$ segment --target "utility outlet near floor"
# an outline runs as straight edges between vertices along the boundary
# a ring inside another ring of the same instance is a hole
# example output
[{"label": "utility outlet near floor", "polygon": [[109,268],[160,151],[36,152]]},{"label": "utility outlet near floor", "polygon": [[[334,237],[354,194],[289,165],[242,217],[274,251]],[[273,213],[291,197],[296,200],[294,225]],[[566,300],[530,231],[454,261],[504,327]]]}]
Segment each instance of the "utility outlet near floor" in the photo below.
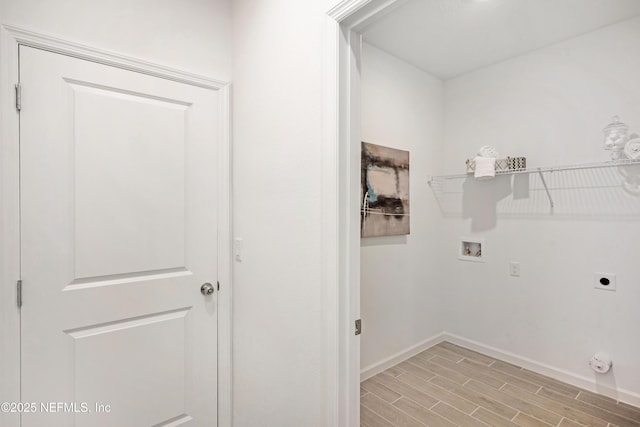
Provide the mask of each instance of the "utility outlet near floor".
[{"label": "utility outlet near floor", "polygon": [[612,273],[599,273],[595,272],[594,275],[594,288],[598,289],[613,291],[617,290],[616,289],[616,275]]},{"label": "utility outlet near floor", "polygon": [[520,275],[520,262],[510,262],[509,265],[509,271],[511,276],[519,277]]}]

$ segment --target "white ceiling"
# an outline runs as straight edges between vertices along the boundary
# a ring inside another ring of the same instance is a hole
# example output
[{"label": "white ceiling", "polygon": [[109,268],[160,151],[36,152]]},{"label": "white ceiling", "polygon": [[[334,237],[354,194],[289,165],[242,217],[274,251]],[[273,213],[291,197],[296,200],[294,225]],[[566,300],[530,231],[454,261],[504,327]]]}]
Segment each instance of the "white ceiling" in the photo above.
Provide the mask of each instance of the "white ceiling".
[{"label": "white ceiling", "polygon": [[363,40],[441,79],[446,80],[489,65],[577,36],[614,23],[640,15],[640,0],[409,0],[364,29]]}]

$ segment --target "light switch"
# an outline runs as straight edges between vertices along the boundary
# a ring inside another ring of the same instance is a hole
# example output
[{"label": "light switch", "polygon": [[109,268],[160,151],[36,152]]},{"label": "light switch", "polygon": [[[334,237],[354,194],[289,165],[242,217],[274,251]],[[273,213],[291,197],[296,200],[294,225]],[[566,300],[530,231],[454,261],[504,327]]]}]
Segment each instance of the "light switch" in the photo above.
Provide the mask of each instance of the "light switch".
[{"label": "light switch", "polygon": [[510,275],[515,277],[519,277],[520,275],[520,262],[517,262],[513,261],[509,263],[509,267]]}]

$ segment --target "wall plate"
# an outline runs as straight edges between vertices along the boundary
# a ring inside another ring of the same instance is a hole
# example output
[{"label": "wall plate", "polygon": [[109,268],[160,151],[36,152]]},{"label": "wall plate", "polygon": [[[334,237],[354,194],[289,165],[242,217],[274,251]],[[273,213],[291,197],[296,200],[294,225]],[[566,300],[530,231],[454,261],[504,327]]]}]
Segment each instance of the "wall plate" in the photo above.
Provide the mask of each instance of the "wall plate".
[{"label": "wall plate", "polygon": [[485,262],[486,256],[486,245],[484,239],[475,238],[467,237],[462,237],[458,246],[458,259],[466,261],[481,262]]},{"label": "wall plate", "polygon": [[616,275],[612,273],[600,273],[596,272],[594,275],[594,288],[603,290],[614,291],[616,290]]}]

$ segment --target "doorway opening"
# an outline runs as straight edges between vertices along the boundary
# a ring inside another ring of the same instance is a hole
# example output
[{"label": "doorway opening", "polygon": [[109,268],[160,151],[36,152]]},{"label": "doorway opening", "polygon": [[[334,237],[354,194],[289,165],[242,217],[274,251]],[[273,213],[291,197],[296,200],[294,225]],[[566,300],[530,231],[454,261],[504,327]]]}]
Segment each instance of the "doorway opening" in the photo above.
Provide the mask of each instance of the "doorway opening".
[{"label": "doorway opening", "polygon": [[[631,247],[610,257],[598,247],[597,230],[585,225],[591,221],[604,233],[618,233],[623,216],[638,226],[638,198],[631,190],[634,185],[625,165],[609,167],[610,150],[604,151],[602,131],[616,115],[637,132],[637,82],[626,67],[610,68],[603,57],[615,62],[638,61],[636,44],[638,5],[629,3],[514,2],[435,1],[351,2],[355,10],[342,21],[340,36],[340,104],[342,165],[340,187],[346,187],[340,210],[345,237],[342,285],[348,292],[345,319],[362,319],[363,333],[360,339],[346,338],[351,345],[350,376],[352,382],[362,370],[367,376],[395,358],[399,360],[430,340],[461,338],[469,347],[510,361],[526,367],[577,386],[633,403],[638,402],[634,384],[622,385],[619,377],[594,377],[584,361],[600,349],[588,340],[605,341],[625,359],[636,356],[639,350],[605,332],[605,328],[586,329],[572,316],[568,320],[554,306],[564,301],[578,317],[588,316],[591,304],[598,305],[611,295],[594,292],[592,271],[562,269],[575,253],[570,242],[583,241],[593,250],[584,256],[612,271],[623,270],[635,275],[623,261]],[[411,236],[360,239],[360,145],[362,141],[412,151],[411,216]],[[488,184],[467,175],[467,166],[487,145],[497,150],[508,166],[510,158],[555,174],[499,173]],[[396,259],[394,263],[406,267],[410,256],[424,268],[410,290],[393,281],[396,271],[389,271],[380,260]],[[409,99],[412,74],[424,74],[414,86],[424,99],[438,99],[442,109]],[[373,310],[386,310],[394,305],[404,307],[399,324]],[[399,256],[411,245],[424,244],[426,235],[431,241],[418,252]],[[406,146],[413,133],[422,135],[423,144]],[[394,87],[407,96],[401,101],[385,90]],[[537,264],[535,252],[548,257],[547,268]],[[568,349],[567,343],[580,334],[586,339]],[[523,336],[537,336],[535,348],[524,342]],[[500,314],[514,315],[519,320],[505,323]],[[421,328],[424,336],[406,337]],[[511,304],[504,308],[495,304],[503,299]],[[633,154],[621,160],[634,163]],[[460,41],[467,47],[451,48]],[[365,288],[377,294],[364,296]],[[416,28],[427,31],[416,36]],[[416,52],[427,53],[411,59]]]}]

